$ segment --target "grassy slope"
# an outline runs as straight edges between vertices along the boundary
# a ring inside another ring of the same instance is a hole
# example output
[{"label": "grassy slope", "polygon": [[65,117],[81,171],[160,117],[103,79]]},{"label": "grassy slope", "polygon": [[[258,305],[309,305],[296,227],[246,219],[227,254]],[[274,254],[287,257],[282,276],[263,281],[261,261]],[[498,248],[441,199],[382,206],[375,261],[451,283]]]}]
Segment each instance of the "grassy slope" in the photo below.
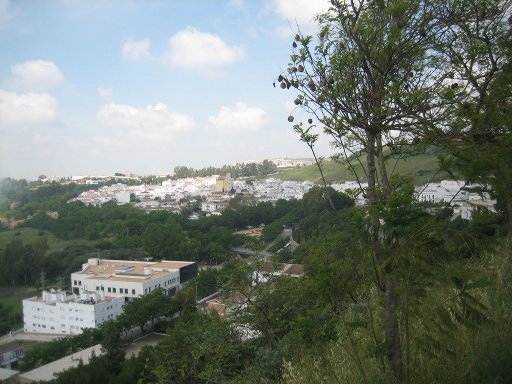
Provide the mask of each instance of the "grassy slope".
[{"label": "grassy slope", "polygon": [[[393,158],[387,161],[389,171],[398,174],[411,176],[417,185],[432,181],[439,181],[448,176],[438,172],[438,163],[437,156],[432,150],[428,153],[409,157],[397,160]],[[298,168],[290,168],[275,176],[283,180],[292,180],[301,181],[310,180],[318,183],[321,182],[320,174],[316,165],[312,165]],[[328,183],[337,182],[342,182],[356,179],[347,164],[342,164],[331,161],[325,161],[323,168],[324,175]],[[366,181],[365,175],[357,161],[353,161],[353,164],[362,181]],[[364,153],[360,159],[364,164]]]},{"label": "grassy slope", "polygon": [[[46,237],[50,248],[47,254],[62,250],[71,245],[93,245],[98,241],[91,241],[83,239],[75,240],[66,240],[60,239],[48,232],[26,227],[18,228],[13,230],[0,232],[0,249],[4,249],[7,244],[14,238],[20,238],[23,242],[23,244],[31,244],[37,237],[42,236]],[[42,235],[39,235],[41,231]]]},{"label": "grassy slope", "polygon": [[[7,244],[14,238],[20,238],[24,244],[29,244],[41,234],[47,238],[50,248],[47,254],[65,249],[67,247],[73,245],[93,245],[98,241],[91,241],[83,239],[69,241],[60,239],[54,236],[50,233],[46,231],[41,231],[36,229],[24,227],[9,231],[0,232],[0,249],[4,249]],[[35,287],[25,286],[5,286],[0,288],[0,302],[12,311],[16,313],[22,313],[22,300],[39,294]],[[21,322],[18,326],[22,326]]]}]

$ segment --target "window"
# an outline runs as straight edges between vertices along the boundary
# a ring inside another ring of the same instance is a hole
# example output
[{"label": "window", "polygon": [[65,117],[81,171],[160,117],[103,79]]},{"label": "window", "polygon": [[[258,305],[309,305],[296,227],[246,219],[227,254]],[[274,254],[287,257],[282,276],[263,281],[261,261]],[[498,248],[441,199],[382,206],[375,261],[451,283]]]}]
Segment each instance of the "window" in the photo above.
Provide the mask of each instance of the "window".
[{"label": "window", "polygon": [[96,286],[96,291],[100,290],[99,289],[99,286]]},{"label": "window", "polygon": [[125,289],[125,294],[128,294],[128,289]]},{"label": "window", "polygon": [[77,285],[77,280],[74,280],[74,285]]},{"label": "window", "polygon": [[116,293],[116,288],[114,286],[113,291],[113,293]]},{"label": "window", "polygon": [[111,287],[108,287],[108,292],[111,292]]},{"label": "window", "polygon": [[134,296],[135,292],[135,289],[132,289],[132,293]]},{"label": "window", "polygon": [[101,287],[101,291],[104,291],[104,287],[102,285]]}]

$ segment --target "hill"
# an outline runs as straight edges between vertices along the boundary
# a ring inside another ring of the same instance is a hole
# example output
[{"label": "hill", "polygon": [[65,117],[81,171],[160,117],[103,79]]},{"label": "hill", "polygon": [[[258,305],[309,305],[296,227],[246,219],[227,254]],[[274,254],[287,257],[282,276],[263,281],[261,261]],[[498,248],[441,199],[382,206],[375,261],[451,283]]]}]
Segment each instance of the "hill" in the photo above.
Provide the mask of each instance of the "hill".
[{"label": "hill", "polygon": [[[387,162],[389,169],[393,169],[396,174],[412,176],[415,184],[420,185],[428,182],[439,181],[448,177],[447,173],[439,172],[438,157],[439,151],[435,149],[430,149],[424,153],[401,158],[394,156],[388,159]],[[310,165],[297,168],[289,168],[282,171],[275,175],[276,178],[283,180],[306,181],[306,180],[313,181],[317,183],[321,183],[321,177],[317,165]],[[327,183],[342,182],[355,179],[354,175],[347,164],[333,161],[325,161],[323,165],[323,170]],[[365,155],[363,152],[359,157],[352,160],[355,170],[362,181],[366,181],[366,177],[361,164],[365,164]]]},{"label": "hill", "polygon": [[21,239],[24,244],[30,244],[38,237],[43,236],[47,238],[49,247],[48,254],[53,252],[62,251],[68,247],[73,246],[94,246],[99,242],[97,241],[84,239],[66,240],[61,239],[52,234],[51,232],[28,227],[22,227],[12,230],[0,232],[0,251],[5,249],[6,245],[15,238]]}]

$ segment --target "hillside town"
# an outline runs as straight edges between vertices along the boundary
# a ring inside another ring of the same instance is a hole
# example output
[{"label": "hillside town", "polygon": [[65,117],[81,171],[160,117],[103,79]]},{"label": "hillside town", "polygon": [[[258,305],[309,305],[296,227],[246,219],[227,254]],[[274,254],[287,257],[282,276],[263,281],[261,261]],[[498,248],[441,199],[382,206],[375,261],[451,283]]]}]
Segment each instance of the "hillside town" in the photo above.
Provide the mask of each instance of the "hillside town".
[{"label": "hillside town", "polygon": [[[164,181],[159,185],[146,184],[131,186],[120,183],[86,191],[70,201],[79,201],[87,205],[99,206],[110,201],[114,201],[121,205],[130,203],[135,207],[148,211],[155,210],[166,210],[178,213],[192,203],[198,203],[202,212],[208,215],[220,215],[229,204],[230,200],[237,195],[250,196],[252,204],[263,202],[275,203],[281,199],[288,200],[292,199],[299,200],[316,184],[311,181],[286,181],[274,178],[269,178],[258,180],[232,179],[229,174],[223,176],[216,175],[207,177],[198,177]],[[439,182],[415,186],[416,198],[421,202],[427,202],[435,204],[446,204],[454,208],[454,217],[459,216],[464,219],[470,220],[473,212],[480,207],[495,212],[494,207],[496,202],[486,193],[471,192],[480,186],[468,185],[461,181],[443,180]],[[359,184],[355,181],[347,181],[343,183],[331,183],[331,187],[338,192],[348,193],[354,199],[356,206],[365,206],[367,202],[363,192],[368,183]]]}]

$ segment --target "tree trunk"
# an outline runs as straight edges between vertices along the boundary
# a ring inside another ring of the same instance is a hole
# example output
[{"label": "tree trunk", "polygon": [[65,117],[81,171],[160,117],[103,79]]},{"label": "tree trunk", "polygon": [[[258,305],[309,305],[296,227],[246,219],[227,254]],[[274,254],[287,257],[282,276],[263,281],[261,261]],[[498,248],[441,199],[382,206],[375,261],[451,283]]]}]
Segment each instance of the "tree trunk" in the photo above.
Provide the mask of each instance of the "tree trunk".
[{"label": "tree trunk", "polygon": [[[371,223],[371,238],[372,248],[375,259],[379,265],[377,278],[379,287],[384,291],[383,318],[383,323],[385,342],[385,348],[387,360],[385,372],[386,383],[391,384],[402,383],[402,354],[398,316],[399,297],[397,281],[391,259],[386,261],[385,252],[382,248],[381,224],[378,210],[379,198],[377,192],[376,184],[377,174],[376,157],[379,158],[379,148],[377,136],[369,134],[367,146],[368,188],[367,193],[370,219]],[[388,192],[389,184],[385,183],[386,195]],[[385,166],[383,163],[378,165],[384,166],[384,172]],[[387,173],[385,176],[387,182]]]},{"label": "tree trunk", "polygon": [[388,364],[386,372],[386,383],[402,383],[402,354],[399,325],[397,311],[398,313],[399,298],[396,275],[394,275],[392,265],[389,263],[384,269],[384,277],[383,277],[385,289],[384,296],[384,329],[386,349]]},{"label": "tree trunk", "polygon": [[509,192],[506,195],[507,217],[508,215],[508,234],[507,238],[508,242],[508,253],[509,257],[512,257],[512,196]]},{"label": "tree trunk", "polygon": [[385,158],[383,153],[382,140],[382,136],[380,133],[376,139],[377,154],[379,173],[381,185],[385,189],[386,193],[391,193],[391,187],[389,181],[389,179],[385,162]]}]

